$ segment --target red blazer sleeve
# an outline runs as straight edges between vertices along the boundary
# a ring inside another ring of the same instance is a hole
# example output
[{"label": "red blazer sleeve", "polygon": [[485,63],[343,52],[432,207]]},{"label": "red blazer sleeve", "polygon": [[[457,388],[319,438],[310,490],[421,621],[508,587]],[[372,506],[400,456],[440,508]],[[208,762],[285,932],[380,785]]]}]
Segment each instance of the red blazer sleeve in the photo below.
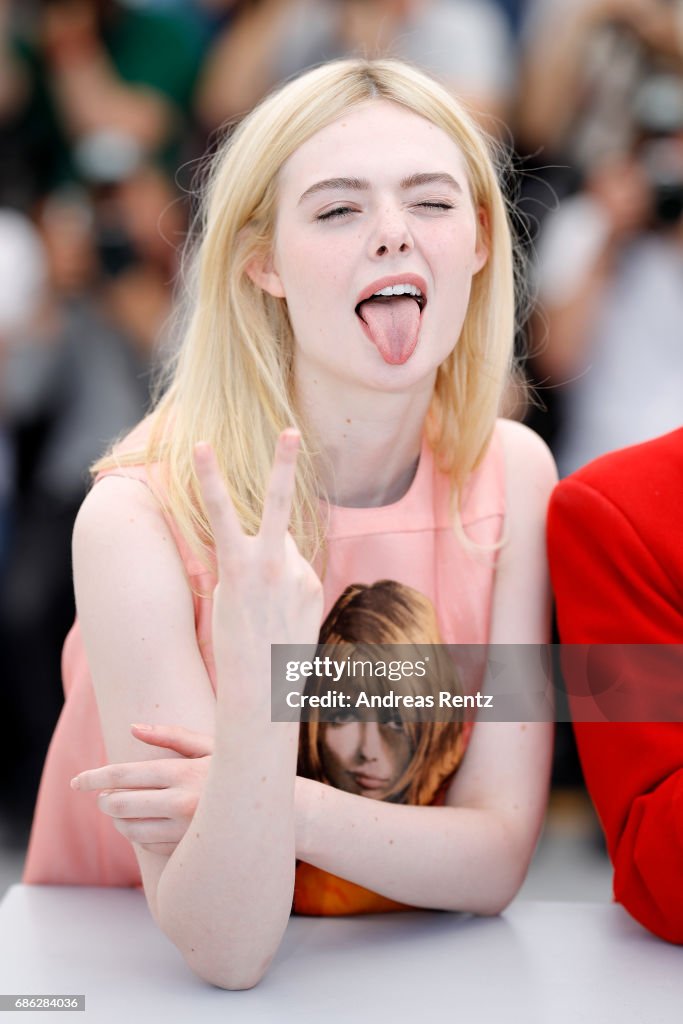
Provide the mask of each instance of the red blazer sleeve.
[{"label": "red blazer sleeve", "polygon": [[[669,942],[683,943],[683,724],[679,723],[574,723],[586,783],[603,826],[614,871],[614,895],[639,922]],[[550,568],[556,600],[560,636],[563,643],[637,643],[650,644],[683,643],[683,613],[674,564],[662,565],[647,542],[646,526],[620,508],[619,502],[601,492],[594,479],[578,476],[563,481],[555,491],[549,511],[548,534]],[[637,683],[647,687],[647,678]]]}]

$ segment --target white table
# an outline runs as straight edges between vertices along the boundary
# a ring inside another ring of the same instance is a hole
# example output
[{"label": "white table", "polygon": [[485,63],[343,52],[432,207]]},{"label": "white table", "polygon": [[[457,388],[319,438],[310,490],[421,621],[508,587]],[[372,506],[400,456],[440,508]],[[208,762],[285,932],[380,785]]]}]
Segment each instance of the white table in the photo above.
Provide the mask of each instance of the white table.
[{"label": "white table", "polygon": [[[489,919],[425,912],[342,919],[293,918],[275,962],[261,985],[248,992],[228,992],[206,985],[193,975],[175,948],[155,927],[140,891],[16,885],[9,890],[0,908],[0,993],[84,993],[87,999],[85,1013],[61,1011],[56,1019],[103,1024],[218,1022],[233,1024],[382,1024],[389,1022],[456,1024],[566,1024],[679,1024],[683,1019],[683,948],[669,946],[646,933],[618,905],[516,901],[502,917]],[[0,1013],[0,1021],[54,1020],[44,1012]]]}]

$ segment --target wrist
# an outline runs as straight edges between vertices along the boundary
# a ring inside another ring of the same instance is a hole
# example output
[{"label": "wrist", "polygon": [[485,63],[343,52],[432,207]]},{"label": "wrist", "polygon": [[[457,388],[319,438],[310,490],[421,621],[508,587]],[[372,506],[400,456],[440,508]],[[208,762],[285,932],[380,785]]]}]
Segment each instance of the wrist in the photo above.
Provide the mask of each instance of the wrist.
[{"label": "wrist", "polygon": [[322,809],[328,787],[324,784],[298,775],[295,780],[294,807],[295,845],[297,858],[309,862],[316,847],[315,835],[316,831],[316,824],[319,820],[322,813]]}]

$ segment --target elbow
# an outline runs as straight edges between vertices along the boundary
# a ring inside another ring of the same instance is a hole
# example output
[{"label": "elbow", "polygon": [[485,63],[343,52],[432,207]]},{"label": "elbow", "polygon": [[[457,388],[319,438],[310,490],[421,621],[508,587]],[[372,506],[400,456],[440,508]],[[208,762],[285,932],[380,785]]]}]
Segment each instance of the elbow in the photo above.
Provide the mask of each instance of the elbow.
[{"label": "elbow", "polygon": [[463,898],[461,881],[455,883],[453,897],[444,905],[440,905],[439,909],[450,911],[470,913],[482,917],[494,917],[503,913],[518,894],[526,874],[526,864],[524,870],[520,872],[510,870],[500,871],[493,869],[486,879],[484,884],[477,883],[472,886],[469,897]]},{"label": "elbow", "polygon": [[526,873],[526,869],[521,877],[513,882],[503,886],[500,891],[492,895],[490,905],[486,907],[480,912],[482,916],[497,916],[503,913],[514,900],[517,896],[524,880]]},{"label": "elbow", "polygon": [[502,827],[496,858],[491,864],[487,884],[472,911],[479,916],[497,916],[503,913],[517,896],[526,878],[535,848],[535,835],[533,843],[527,834],[520,836],[511,829]]},{"label": "elbow", "polygon": [[225,958],[219,963],[208,961],[203,957],[197,955],[194,949],[182,951],[185,961],[195,975],[212,986],[226,990],[235,991],[252,989],[259,983],[266,974],[272,958],[270,957],[260,964],[228,963]]},{"label": "elbow", "polygon": [[478,905],[473,911],[477,916],[490,917],[498,916],[504,912],[516,896],[521,886],[523,879],[518,882],[510,884],[505,882],[499,886],[493,887],[478,901]]},{"label": "elbow", "polygon": [[226,990],[245,990],[253,988],[263,979],[273,959],[274,951],[266,955],[261,951],[245,949],[246,943],[215,941],[189,936],[185,933],[181,935],[175,934],[167,929],[161,929],[180,952],[187,965],[195,975],[212,986]]},{"label": "elbow", "polygon": [[277,948],[254,948],[254,944],[247,942],[245,934],[233,935],[229,938],[225,935],[212,935],[210,931],[197,922],[198,927],[193,928],[187,920],[180,920],[174,915],[162,915],[158,922],[162,931],[178,950],[192,972],[202,980],[215,987],[227,990],[244,990],[254,988],[264,977],[274,957]]},{"label": "elbow", "polygon": [[495,902],[495,908],[492,913],[501,914],[514,900],[518,895],[526,878],[533,854],[533,849],[521,853],[517,862],[511,865],[511,869],[503,884]]}]

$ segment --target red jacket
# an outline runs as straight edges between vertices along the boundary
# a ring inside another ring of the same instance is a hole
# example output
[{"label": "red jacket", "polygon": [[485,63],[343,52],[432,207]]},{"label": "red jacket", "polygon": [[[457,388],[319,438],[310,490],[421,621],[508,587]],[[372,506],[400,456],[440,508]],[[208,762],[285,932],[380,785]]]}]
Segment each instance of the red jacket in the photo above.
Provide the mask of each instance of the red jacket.
[{"label": "red jacket", "polygon": [[[559,484],[551,500],[548,525],[549,554],[561,641],[572,644],[608,643],[683,644],[683,428],[656,440],[601,457]],[[585,779],[604,829],[613,866],[615,898],[642,924],[666,940],[683,944],[683,723],[574,723]]]}]

